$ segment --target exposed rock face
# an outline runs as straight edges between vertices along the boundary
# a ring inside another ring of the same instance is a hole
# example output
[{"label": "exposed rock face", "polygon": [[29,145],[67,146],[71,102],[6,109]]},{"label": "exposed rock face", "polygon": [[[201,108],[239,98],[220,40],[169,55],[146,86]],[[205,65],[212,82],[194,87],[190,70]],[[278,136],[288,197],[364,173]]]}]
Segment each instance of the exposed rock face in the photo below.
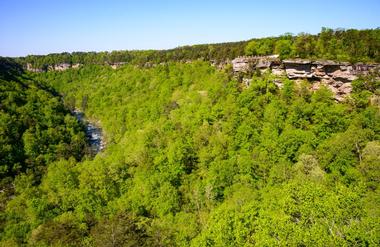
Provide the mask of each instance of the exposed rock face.
[{"label": "exposed rock face", "polygon": [[53,66],[53,70],[56,71],[64,71],[70,68],[71,68],[71,64],[67,63],[60,63],[62,64],[57,64]]},{"label": "exposed rock face", "polygon": [[27,71],[36,72],[43,72],[43,70],[39,68],[35,68],[31,65],[33,64],[27,63],[26,68]]},{"label": "exposed rock face", "polygon": [[297,59],[295,60],[285,60],[281,62],[285,65],[284,66],[286,74],[289,79],[309,78],[310,78],[314,77],[311,71],[311,61],[307,60],[303,60]]},{"label": "exposed rock face", "polygon": [[73,63],[71,67],[75,69],[76,69],[82,66],[82,64],[78,63],[74,64]]},{"label": "exposed rock face", "polygon": [[306,79],[313,82],[311,89],[316,90],[322,85],[326,85],[334,93],[336,100],[340,101],[344,99],[345,96],[351,93],[352,89],[351,82],[359,77],[359,75],[365,75],[377,69],[380,69],[380,64],[351,64],[346,62],[324,61],[313,61],[305,59],[298,59],[280,60],[275,56],[265,56],[261,57],[239,57],[233,60],[232,61],[233,71],[236,73],[245,74],[254,71],[258,69],[262,71],[267,70],[271,70],[272,74],[279,76],[285,76],[290,79]]},{"label": "exposed rock face", "polygon": [[246,72],[250,71],[253,67],[253,58],[249,57],[239,57],[232,60],[233,71],[236,72]]},{"label": "exposed rock face", "polygon": [[233,67],[233,71],[236,72],[241,72],[246,73],[251,71],[257,68],[260,69],[264,69],[271,68],[273,64],[274,65],[276,65],[281,62],[280,61],[277,55],[274,55],[270,56],[250,56],[238,57],[231,61]]},{"label": "exposed rock face", "polygon": [[109,63],[109,65],[110,65],[112,69],[116,69],[126,64],[126,62],[117,62],[113,63]]},{"label": "exposed rock face", "polygon": [[63,63],[46,66],[45,65],[44,69],[38,68],[34,68],[31,63],[27,63],[26,68],[27,71],[36,72],[56,71],[64,71],[68,69],[72,68],[76,69],[83,65],[78,63],[76,64]]}]

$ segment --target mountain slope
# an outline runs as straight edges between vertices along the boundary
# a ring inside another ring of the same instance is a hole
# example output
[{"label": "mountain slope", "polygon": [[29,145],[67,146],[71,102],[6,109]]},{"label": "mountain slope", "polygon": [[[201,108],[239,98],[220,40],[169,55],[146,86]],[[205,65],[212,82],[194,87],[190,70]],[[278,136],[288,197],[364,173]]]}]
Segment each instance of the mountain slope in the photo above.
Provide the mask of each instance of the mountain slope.
[{"label": "mountain slope", "polygon": [[16,197],[10,201],[2,214],[3,222],[2,244],[13,244],[75,246],[232,246],[313,245],[324,246],[365,245],[374,246],[379,245],[378,172],[380,145],[380,115],[378,106],[369,98],[377,92],[368,90],[364,81],[355,82],[352,100],[342,104],[335,103],[328,89],[323,88],[313,93],[308,91],[307,86],[285,80],[283,89],[278,89],[270,76],[255,77],[248,89],[242,90],[241,85],[222,71],[218,71],[205,62],[187,63],[172,63],[144,69],[128,65],[116,70],[102,66],[85,66],[77,70],[34,74],[34,80],[52,87],[64,96],[66,105],[80,107],[88,117],[99,120],[105,132],[108,144],[106,149],[92,160],[77,162],[72,159],[49,163],[40,183],[35,184],[20,178],[16,188]]}]

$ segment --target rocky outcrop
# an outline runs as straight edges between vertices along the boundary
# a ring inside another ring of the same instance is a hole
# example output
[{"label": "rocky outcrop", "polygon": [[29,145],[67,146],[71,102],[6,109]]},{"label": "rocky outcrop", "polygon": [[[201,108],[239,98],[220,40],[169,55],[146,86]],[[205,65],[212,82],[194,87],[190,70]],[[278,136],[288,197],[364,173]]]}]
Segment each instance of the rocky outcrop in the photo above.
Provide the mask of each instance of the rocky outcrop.
[{"label": "rocky outcrop", "polygon": [[124,62],[116,62],[114,63],[108,63],[111,67],[112,69],[116,69],[128,63]]},{"label": "rocky outcrop", "polygon": [[33,72],[38,72],[36,73],[40,72],[44,72],[44,70],[40,68],[35,68],[31,65],[33,64],[27,63],[26,68],[24,68],[28,71]]},{"label": "rocky outcrop", "polygon": [[[280,60],[275,56],[264,56],[260,57],[239,57],[233,60],[232,63],[233,71],[238,74],[248,74],[251,72],[258,70],[264,71],[269,70],[275,75],[279,77],[286,77],[290,79],[305,79],[312,82],[311,89],[316,90],[322,85],[324,85],[331,89],[335,96],[336,100],[340,101],[344,99],[345,96],[351,93],[352,89],[351,82],[356,79],[361,75],[369,74],[372,71],[380,69],[380,64],[352,64],[345,62],[340,62],[325,60],[318,60],[314,61],[305,59],[296,59]],[[247,84],[245,80],[243,84]]]},{"label": "rocky outcrop", "polygon": [[67,63],[60,63],[62,64],[58,64],[51,66],[49,66],[49,70],[58,71],[64,71],[70,68],[71,68],[71,64]]},{"label": "rocky outcrop", "polygon": [[289,79],[312,78],[313,76],[312,72],[311,71],[311,61],[307,60],[295,59],[297,60],[286,60],[282,61],[283,66],[285,70],[286,74]]},{"label": "rocky outcrop", "polygon": [[277,65],[281,62],[276,54],[271,56],[248,56],[238,57],[231,61],[233,69],[234,72],[239,73],[247,73],[252,71],[256,69],[267,69],[272,67],[272,65]]},{"label": "rocky outcrop", "polygon": [[82,64],[76,63],[78,64],[63,63],[45,66],[43,67],[45,68],[34,68],[31,63],[27,63],[26,68],[25,68],[27,71],[36,72],[56,71],[64,71],[68,69],[72,68],[76,69],[82,66]]},{"label": "rocky outcrop", "polygon": [[72,64],[71,68],[76,69],[82,66],[82,64],[78,63],[74,64]]},{"label": "rocky outcrop", "polygon": [[313,61],[307,60],[296,59],[292,60],[286,60],[282,61],[288,78],[292,79],[309,78],[319,80],[332,80],[344,82],[350,82],[358,78],[359,75],[364,75],[369,73],[377,68],[380,68],[380,64],[352,64],[345,62],[323,61]]}]

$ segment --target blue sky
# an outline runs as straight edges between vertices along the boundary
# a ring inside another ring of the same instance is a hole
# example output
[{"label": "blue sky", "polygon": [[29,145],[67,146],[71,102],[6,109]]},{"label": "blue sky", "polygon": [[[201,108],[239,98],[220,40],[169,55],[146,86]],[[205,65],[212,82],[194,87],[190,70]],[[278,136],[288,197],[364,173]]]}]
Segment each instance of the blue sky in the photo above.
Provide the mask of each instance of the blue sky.
[{"label": "blue sky", "polygon": [[314,1],[292,0],[275,1],[271,0],[190,0],[186,1],[162,0],[123,0],[0,0],[0,56],[22,56],[30,54],[45,54],[57,52],[88,51],[106,51],[132,49],[165,49],[185,45],[245,40],[256,37],[275,36],[288,32],[297,33],[301,32],[318,33],[323,26],[334,28],[356,28],[360,29],[380,27],[380,0],[331,0],[327,1],[323,0]]}]

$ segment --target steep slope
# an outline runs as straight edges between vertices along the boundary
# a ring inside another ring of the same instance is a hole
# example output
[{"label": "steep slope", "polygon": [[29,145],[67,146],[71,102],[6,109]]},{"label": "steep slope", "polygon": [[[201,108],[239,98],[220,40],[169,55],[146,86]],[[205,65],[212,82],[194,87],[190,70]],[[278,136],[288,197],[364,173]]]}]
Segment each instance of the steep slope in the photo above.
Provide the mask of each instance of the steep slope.
[{"label": "steep slope", "polygon": [[[17,214],[7,214],[6,209],[12,208],[13,197],[19,195],[20,190],[31,188],[39,185],[47,169],[48,164],[56,160],[73,158],[78,161],[84,156],[86,149],[86,141],[82,127],[64,106],[62,102],[53,89],[35,81],[24,74],[22,68],[12,60],[6,59],[0,59],[0,209],[1,220],[0,227],[1,237],[7,236],[7,226],[11,221],[12,226],[18,228],[18,220],[24,216]],[[28,230],[20,228],[20,232]]]},{"label": "steep slope", "polygon": [[352,100],[342,104],[335,103],[330,92],[324,87],[313,93],[303,85],[296,85],[287,79],[282,89],[277,88],[270,77],[254,78],[249,89],[241,90],[239,83],[204,62],[187,63],[172,63],[144,69],[128,65],[116,70],[102,66],[85,66],[79,69],[33,75],[35,80],[48,84],[64,95],[66,105],[80,107],[89,116],[100,120],[107,137],[108,147],[94,159],[81,162],[66,160],[50,163],[41,184],[27,187],[16,185],[17,195],[8,205],[4,213],[2,243],[11,244],[83,246],[235,246],[312,245],[325,246],[364,245],[375,246],[379,244],[379,212],[376,205],[379,199],[378,172],[380,145],[380,116],[378,104],[370,98],[378,92],[378,82],[358,81],[354,83]]}]

